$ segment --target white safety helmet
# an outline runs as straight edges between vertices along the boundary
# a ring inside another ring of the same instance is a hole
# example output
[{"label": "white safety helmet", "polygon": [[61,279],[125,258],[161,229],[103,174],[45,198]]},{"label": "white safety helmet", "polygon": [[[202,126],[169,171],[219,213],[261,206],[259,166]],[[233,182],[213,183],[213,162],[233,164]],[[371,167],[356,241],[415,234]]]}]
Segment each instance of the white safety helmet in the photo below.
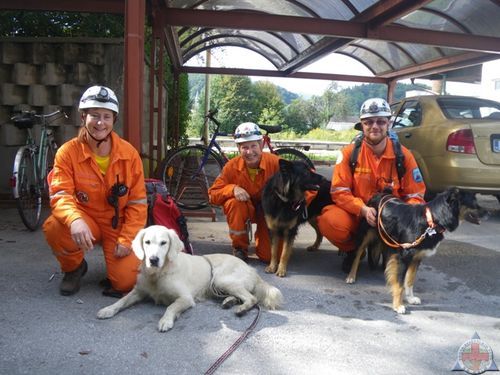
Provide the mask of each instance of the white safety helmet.
[{"label": "white safety helmet", "polygon": [[113,91],[107,87],[103,86],[92,86],[85,91],[82,96],[79,103],[79,111],[90,108],[101,108],[108,109],[114,112],[118,115],[119,111],[119,105],[117,97]]},{"label": "white safety helmet", "polygon": [[234,135],[235,143],[241,143],[251,141],[255,141],[263,139],[260,129],[257,124],[250,122],[246,122],[239,125],[235,130]]},{"label": "white safety helmet", "polygon": [[[362,105],[360,111],[360,120],[367,118],[374,117],[391,117],[391,110],[389,105],[387,101],[381,98],[372,98],[365,101]],[[362,130],[361,122],[357,122],[354,127],[357,130]]]}]

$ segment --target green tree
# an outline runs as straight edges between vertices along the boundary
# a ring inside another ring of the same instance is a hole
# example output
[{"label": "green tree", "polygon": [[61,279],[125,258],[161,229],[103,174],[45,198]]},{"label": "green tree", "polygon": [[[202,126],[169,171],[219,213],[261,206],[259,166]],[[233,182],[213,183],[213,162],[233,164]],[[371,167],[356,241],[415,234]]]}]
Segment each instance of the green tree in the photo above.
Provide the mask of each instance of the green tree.
[{"label": "green tree", "polygon": [[253,84],[253,94],[252,113],[254,114],[253,118],[257,118],[257,122],[260,124],[279,125],[283,124],[283,114],[284,104],[281,96],[278,90],[277,86],[267,81],[258,81]]},{"label": "green tree", "polygon": [[243,76],[238,76],[218,75],[213,77],[211,90],[210,107],[219,109],[218,118],[221,123],[221,130],[225,132],[232,133],[238,124],[245,121],[257,121],[252,111],[253,97],[252,83],[249,77]]},{"label": "green tree", "polygon": [[299,98],[292,101],[292,103],[285,108],[285,130],[291,130],[299,134],[305,134],[311,130],[318,127],[320,114],[317,107],[312,102],[316,99],[306,100],[302,98]]},{"label": "green tree", "polygon": [[94,13],[58,12],[13,11],[2,11],[0,14],[0,35],[14,37],[117,37],[122,38],[124,33],[124,23],[123,16],[119,15]]}]

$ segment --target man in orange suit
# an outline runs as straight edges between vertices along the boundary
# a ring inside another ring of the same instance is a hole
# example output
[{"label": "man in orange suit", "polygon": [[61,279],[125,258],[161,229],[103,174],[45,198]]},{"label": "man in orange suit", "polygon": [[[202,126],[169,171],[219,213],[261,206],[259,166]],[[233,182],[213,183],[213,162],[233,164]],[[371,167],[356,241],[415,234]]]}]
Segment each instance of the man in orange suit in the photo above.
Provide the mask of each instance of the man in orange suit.
[{"label": "man in orange suit", "polygon": [[259,128],[255,123],[247,122],[241,124],[236,128],[234,137],[240,155],[230,160],[224,167],[220,175],[209,190],[210,203],[215,205],[222,206],[227,219],[234,255],[246,261],[247,260],[251,234],[251,224],[256,222],[257,226],[255,234],[256,255],[263,261],[270,262],[270,240],[268,230],[260,204],[262,190],[268,179],[279,170],[279,157],[270,153],[263,153],[263,138]]},{"label": "man in orange suit", "polygon": [[321,233],[341,251],[346,255],[342,264],[342,270],[346,273],[350,271],[355,255],[355,235],[361,218],[365,218],[371,226],[376,226],[376,210],[365,205],[372,196],[388,187],[392,188],[394,195],[411,204],[424,203],[425,185],[415,159],[409,150],[401,145],[401,150],[404,157],[404,165],[405,173],[400,180],[397,172],[394,148],[394,140],[388,136],[388,131],[391,114],[390,105],[382,98],[372,98],[364,102],[360,111],[360,122],[355,125],[355,129],[362,131],[362,140],[355,169],[352,171],[350,159],[356,144],[352,143],[343,148],[334,168],[331,190],[332,199],[335,203],[324,208],[318,222]]}]

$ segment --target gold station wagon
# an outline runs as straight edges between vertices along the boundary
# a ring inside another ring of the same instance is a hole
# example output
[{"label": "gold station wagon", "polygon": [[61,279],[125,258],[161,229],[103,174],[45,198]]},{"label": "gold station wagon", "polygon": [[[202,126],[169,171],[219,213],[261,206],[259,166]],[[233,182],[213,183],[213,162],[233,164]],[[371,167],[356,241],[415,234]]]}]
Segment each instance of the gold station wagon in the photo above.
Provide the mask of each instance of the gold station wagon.
[{"label": "gold station wagon", "polygon": [[499,200],[500,188],[500,102],[465,96],[444,96],[430,95],[407,98],[391,105],[393,124],[392,128],[398,136],[401,143],[411,150],[415,157],[421,171],[430,196],[451,186],[455,186],[478,193],[496,195]]}]

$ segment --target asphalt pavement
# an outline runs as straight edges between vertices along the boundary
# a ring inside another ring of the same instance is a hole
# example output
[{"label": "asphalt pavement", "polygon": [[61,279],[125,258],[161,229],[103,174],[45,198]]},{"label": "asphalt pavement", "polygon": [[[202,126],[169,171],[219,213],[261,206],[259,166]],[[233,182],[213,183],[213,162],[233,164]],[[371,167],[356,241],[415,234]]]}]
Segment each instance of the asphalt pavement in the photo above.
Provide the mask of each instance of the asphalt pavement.
[{"label": "asphalt pavement", "polygon": [[[356,284],[347,285],[340,269],[341,260],[335,248],[325,240],[319,252],[309,253],[304,249],[312,242],[313,230],[306,225],[301,228],[290,263],[287,277],[281,278],[264,273],[264,264],[253,257],[249,263],[267,281],[281,289],[286,301],[282,309],[277,311],[261,311],[257,325],[237,349],[217,368],[217,374],[449,374],[457,361],[459,348],[476,333],[500,357],[500,290],[499,215],[495,213],[479,227],[465,222],[441,244],[436,256],[425,260],[417,276],[415,292],[422,300],[422,305],[409,307],[407,315],[397,315],[391,308],[391,298],[385,285],[382,271],[370,271],[365,260],[361,264]],[[150,302],[141,303],[108,320],[96,320],[96,313],[100,308],[114,302],[114,298],[102,296],[98,283],[105,275],[102,252],[98,247],[86,256],[90,268],[77,295],[67,297],[59,296],[58,286],[62,276],[41,231],[31,232],[25,230],[14,208],[2,208],[0,219],[0,299],[0,374],[203,374],[249,327],[257,314],[256,308],[240,319],[229,310],[223,310],[216,300],[202,301],[179,318],[171,331],[159,334],[157,324],[165,308]],[[195,253],[231,252],[224,221],[211,222],[206,219],[187,218]]]}]

